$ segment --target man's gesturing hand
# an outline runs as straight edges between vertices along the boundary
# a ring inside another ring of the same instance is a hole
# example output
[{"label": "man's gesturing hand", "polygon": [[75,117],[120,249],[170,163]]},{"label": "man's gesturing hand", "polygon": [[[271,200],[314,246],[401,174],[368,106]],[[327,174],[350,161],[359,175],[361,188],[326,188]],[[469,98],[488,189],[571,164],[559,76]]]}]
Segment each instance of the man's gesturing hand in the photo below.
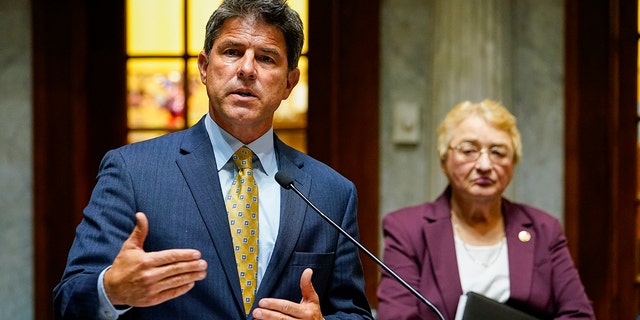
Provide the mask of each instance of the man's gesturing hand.
[{"label": "man's gesturing hand", "polygon": [[144,306],[150,306],[158,304],[186,293],[195,285],[195,281],[205,279],[207,265],[206,261],[200,259],[201,255],[199,251],[191,249],[174,249],[155,252],[145,252],[142,247],[148,233],[148,221],[144,213],[138,211],[136,215],[137,223],[129,238],[123,244],[111,267],[104,273],[104,287],[107,295],[113,305]]},{"label": "man's gesturing hand", "polygon": [[300,319],[319,320],[323,319],[321,311],[319,298],[311,282],[313,272],[311,268],[306,268],[302,274],[300,281],[300,285],[302,296],[301,303],[297,303],[281,299],[267,298],[259,300],[259,307],[253,311],[254,318],[263,320],[274,319]]}]

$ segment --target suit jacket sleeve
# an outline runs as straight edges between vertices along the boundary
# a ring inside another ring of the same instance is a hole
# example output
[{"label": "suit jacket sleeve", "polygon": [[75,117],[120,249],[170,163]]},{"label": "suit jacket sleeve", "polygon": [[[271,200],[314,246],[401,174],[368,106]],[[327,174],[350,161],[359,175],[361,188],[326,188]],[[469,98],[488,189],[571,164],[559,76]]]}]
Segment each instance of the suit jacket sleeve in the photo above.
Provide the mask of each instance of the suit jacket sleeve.
[{"label": "suit jacket sleeve", "polygon": [[55,319],[68,319],[95,318],[98,312],[98,295],[97,282],[100,272],[109,266],[113,262],[123,243],[135,226],[135,215],[134,191],[129,177],[123,169],[126,165],[118,152],[111,151],[105,155],[101,164],[97,183],[89,203],[85,209],[83,219],[76,229],[76,236],[69,253],[67,265],[61,281],[53,290]]},{"label": "suit jacket sleeve", "polygon": [[[425,213],[430,207],[425,204],[400,209],[387,215],[383,218],[384,251],[383,257],[386,264],[411,286],[417,290],[437,308],[447,316],[443,302],[440,298],[442,292],[439,291],[438,282],[432,268],[426,242],[424,238]],[[377,292],[379,300],[378,313],[378,319],[392,320],[415,319],[440,319],[434,311],[427,307],[407,289],[389,275],[383,272]],[[457,278],[451,277],[446,277],[442,279],[448,288],[460,287]],[[444,263],[453,276],[457,275],[456,266]]]},{"label": "suit jacket sleeve", "polygon": [[[512,234],[510,246],[510,267],[512,287],[511,298],[507,303],[542,318],[565,319],[594,319],[593,310],[567,246],[567,240],[557,219],[542,211],[525,205],[517,204],[509,204],[510,214],[531,221],[520,223],[507,224]],[[533,236],[531,241],[520,241],[517,236],[519,230],[528,230]],[[534,242],[533,248],[526,248]],[[532,249],[532,253],[525,253]]]},{"label": "suit jacket sleeve", "polygon": [[552,263],[553,269],[551,272],[551,282],[553,286],[553,295],[555,298],[555,319],[575,319],[579,318],[586,319],[594,319],[592,307],[586,293],[577,270],[574,265],[567,246],[567,241],[563,233],[559,222],[554,221],[552,233],[554,239],[549,248],[550,259]]}]

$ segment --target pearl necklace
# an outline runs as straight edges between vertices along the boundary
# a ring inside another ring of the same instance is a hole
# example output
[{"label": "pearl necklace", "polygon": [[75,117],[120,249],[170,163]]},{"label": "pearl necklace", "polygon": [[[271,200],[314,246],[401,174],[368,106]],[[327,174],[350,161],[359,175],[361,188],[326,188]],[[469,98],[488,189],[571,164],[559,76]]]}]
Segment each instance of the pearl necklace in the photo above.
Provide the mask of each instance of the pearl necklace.
[{"label": "pearl necklace", "polygon": [[461,236],[460,228],[458,224],[454,222],[454,230],[461,242],[464,250],[471,260],[475,263],[486,268],[491,267],[499,258],[502,250],[506,241],[504,238],[504,232],[501,238],[497,253],[493,256],[492,260],[487,262],[476,259],[471,253],[465,241]]}]

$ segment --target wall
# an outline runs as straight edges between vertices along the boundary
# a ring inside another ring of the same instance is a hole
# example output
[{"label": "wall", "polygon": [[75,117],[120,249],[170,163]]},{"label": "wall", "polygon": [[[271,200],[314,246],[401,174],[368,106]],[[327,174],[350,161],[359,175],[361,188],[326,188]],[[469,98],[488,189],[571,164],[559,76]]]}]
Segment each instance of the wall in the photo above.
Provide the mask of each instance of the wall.
[{"label": "wall", "polygon": [[33,284],[32,183],[32,140],[31,59],[30,2],[26,0],[0,1],[0,30],[4,31],[0,39],[0,105],[1,115],[0,120],[0,262],[0,319],[33,319]]},{"label": "wall", "polygon": [[[434,199],[443,191],[446,181],[440,169],[436,149],[436,127],[449,109],[462,100],[478,101],[486,97],[501,101],[518,118],[518,126],[523,136],[523,161],[516,167],[515,176],[506,194],[511,200],[527,203],[544,209],[562,220],[563,214],[563,60],[563,2],[558,0],[481,0],[472,2],[461,0],[382,0],[381,21],[380,148],[381,152],[380,185],[381,216],[398,208]],[[403,113],[413,109],[418,110],[407,112],[418,118],[419,139],[414,143],[394,139],[394,132]],[[410,179],[414,181],[411,185],[404,183]]]}]

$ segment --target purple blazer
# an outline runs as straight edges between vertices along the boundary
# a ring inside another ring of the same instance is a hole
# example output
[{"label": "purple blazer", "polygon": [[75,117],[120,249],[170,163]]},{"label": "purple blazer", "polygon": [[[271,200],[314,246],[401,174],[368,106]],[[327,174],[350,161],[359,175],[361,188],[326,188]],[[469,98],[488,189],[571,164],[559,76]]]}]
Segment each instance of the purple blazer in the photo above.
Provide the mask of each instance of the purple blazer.
[{"label": "purple blazer", "polygon": [[[502,203],[507,240],[510,276],[510,298],[506,303],[542,319],[594,319],[594,313],[567,247],[567,242],[559,222],[556,218],[538,209],[503,199]],[[458,271],[450,212],[450,187],[434,201],[404,208],[388,214],[383,218],[384,248],[384,262],[439,309],[446,319],[454,319],[457,306],[462,290]],[[383,272],[377,291],[379,302],[377,320],[397,319],[438,319],[437,315],[389,275]],[[530,241],[520,241],[518,234],[526,230],[531,236]]]}]

